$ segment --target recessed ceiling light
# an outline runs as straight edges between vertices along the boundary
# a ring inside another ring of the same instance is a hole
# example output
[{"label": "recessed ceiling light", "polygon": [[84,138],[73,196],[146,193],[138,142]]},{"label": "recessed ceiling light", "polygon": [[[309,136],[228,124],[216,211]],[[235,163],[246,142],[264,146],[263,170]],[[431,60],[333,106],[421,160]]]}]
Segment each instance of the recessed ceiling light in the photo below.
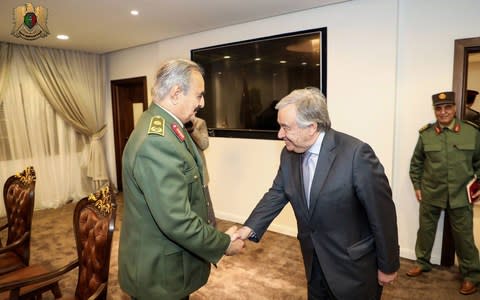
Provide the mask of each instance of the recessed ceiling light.
[{"label": "recessed ceiling light", "polygon": [[262,59],[258,57],[253,60],[257,61],[260,61]]},{"label": "recessed ceiling light", "polygon": [[61,34],[59,34],[58,36],[57,34],[57,39],[64,40],[68,40],[69,38],[69,36]]},{"label": "recessed ceiling light", "polygon": [[232,57],[228,55],[227,55],[222,58],[226,59],[230,59]]},{"label": "recessed ceiling light", "polygon": [[288,62],[284,60],[280,60],[279,62],[280,64],[284,64]]},{"label": "recessed ceiling light", "polygon": [[132,10],[131,9],[130,14],[135,16],[139,15],[139,11],[136,10]]},{"label": "recessed ceiling light", "polygon": [[307,65],[307,62],[303,62],[300,64],[304,65]]}]

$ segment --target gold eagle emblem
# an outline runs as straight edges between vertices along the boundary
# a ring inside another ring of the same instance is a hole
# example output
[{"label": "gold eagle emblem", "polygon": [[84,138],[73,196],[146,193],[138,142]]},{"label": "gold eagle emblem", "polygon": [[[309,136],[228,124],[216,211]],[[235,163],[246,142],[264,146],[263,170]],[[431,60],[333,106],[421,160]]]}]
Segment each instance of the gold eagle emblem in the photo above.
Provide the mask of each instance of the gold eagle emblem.
[{"label": "gold eagle emblem", "polygon": [[35,40],[42,37],[43,38],[49,35],[49,31],[47,25],[47,15],[48,13],[46,8],[39,6],[34,8],[34,7],[31,3],[27,3],[23,6],[16,7],[13,11],[13,23],[14,25],[11,34],[18,38],[22,38],[26,40]]}]

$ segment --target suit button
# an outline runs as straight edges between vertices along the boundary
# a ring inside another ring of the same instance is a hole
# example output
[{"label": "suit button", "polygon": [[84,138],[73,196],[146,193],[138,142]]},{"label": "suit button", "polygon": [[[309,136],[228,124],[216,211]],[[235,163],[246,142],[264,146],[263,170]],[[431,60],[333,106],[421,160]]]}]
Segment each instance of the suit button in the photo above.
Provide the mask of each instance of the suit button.
[{"label": "suit button", "polygon": [[194,178],[195,180],[199,178],[198,177],[197,175],[194,175]]},{"label": "suit button", "polygon": [[207,223],[210,224],[212,222],[209,220],[207,220]]}]

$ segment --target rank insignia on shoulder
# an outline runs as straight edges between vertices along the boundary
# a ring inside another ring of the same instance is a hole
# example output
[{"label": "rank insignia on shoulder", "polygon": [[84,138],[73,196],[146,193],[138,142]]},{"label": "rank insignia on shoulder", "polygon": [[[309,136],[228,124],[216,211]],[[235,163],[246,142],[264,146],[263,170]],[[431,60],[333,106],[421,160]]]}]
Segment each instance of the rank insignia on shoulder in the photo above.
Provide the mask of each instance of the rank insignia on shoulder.
[{"label": "rank insignia on shoulder", "polygon": [[471,121],[467,120],[463,120],[464,122],[468,124],[477,129],[479,129],[480,127],[479,125]]},{"label": "rank insignia on shoulder", "polygon": [[433,125],[430,123],[427,124],[421,128],[419,130],[420,133],[426,130],[427,129]]},{"label": "rank insignia on shoulder", "polygon": [[148,131],[148,134],[154,134],[162,136],[164,136],[164,130],[165,120],[163,117],[159,116],[155,116],[153,117],[152,117]]},{"label": "rank insignia on shoulder", "polygon": [[176,123],[172,123],[171,127],[174,132],[174,133],[180,141],[181,142],[183,142],[185,140],[185,136],[181,129],[179,127]]}]

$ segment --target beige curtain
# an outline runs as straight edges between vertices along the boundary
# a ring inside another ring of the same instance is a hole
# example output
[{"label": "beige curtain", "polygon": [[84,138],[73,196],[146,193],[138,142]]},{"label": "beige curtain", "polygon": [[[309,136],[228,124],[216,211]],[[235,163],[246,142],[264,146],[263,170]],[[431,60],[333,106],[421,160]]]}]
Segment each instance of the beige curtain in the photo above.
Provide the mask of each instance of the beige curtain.
[{"label": "beige curtain", "polygon": [[[0,183],[4,183],[8,177],[19,172],[27,166],[34,166],[37,177],[37,182],[35,190],[35,209],[51,208],[58,207],[70,201],[76,201],[92,192],[92,180],[86,176],[87,166],[86,157],[88,157],[87,137],[68,123],[56,112],[43,94],[32,75],[30,61],[26,61],[18,51],[13,51],[7,77],[3,89],[3,93],[0,97],[1,106],[0,115]],[[5,211],[3,205],[0,205],[0,216],[5,216]]]},{"label": "beige curtain", "polygon": [[7,72],[9,69],[9,64],[11,60],[11,56],[12,52],[10,44],[6,43],[0,43],[0,105],[2,100],[1,96],[4,89],[5,84],[7,76]]},{"label": "beige curtain", "polygon": [[32,76],[47,100],[58,114],[76,129],[90,138],[90,145],[87,169],[87,175],[93,182],[93,188],[96,189],[108,180],[108,175],[102,141],[105,131],[104,108],[104,77],[105,64],[102,56],[83,52],[44,48],[19,45],[14,45],[14,51],[18,51],[29,64]]}]

